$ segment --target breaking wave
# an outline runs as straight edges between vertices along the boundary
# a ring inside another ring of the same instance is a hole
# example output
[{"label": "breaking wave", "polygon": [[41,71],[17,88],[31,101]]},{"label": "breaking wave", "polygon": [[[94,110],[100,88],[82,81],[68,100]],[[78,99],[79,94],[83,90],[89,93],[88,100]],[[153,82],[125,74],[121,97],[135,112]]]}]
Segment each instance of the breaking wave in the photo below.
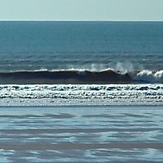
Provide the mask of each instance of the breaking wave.
[{"label": "breaking wave", "polygon": [[142,71],[137,73],[135,77],[133,79],[136,81],[148,83],[163,83],[163,70],[157,71],[158,72],[153,72],[148,70],[144,70]]},{"label": "breaking wave", "polygon": [[105,70],[96,71],[82,70],[57,70],[53,71],[45,70],[23,71],[7,72],[1,72],[0,75],[0,84],[121,84],[142,83],[163,83],[163,70],[157,71],[141,70],[143,71],[133,71],[123,72],[111,69],[107,69]]}]

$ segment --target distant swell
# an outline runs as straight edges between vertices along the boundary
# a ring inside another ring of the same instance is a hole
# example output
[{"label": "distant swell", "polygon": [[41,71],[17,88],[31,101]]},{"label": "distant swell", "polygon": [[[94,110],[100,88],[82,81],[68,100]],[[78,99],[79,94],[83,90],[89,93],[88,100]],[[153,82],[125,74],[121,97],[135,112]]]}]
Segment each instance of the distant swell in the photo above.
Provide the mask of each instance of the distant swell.
[{"label": "distant swell", "polygon": [[1,72],[0,75],[0,84],[108,84],[112,83],[112,84],[143,83],[162,83],[163,81],[163,71],[153,72],[145,70],[144,70],[140,72],[131,72],[123,74],[119,72],[112,70],[108,69],[110,70],[98,71],[82,71],[74,70],[48,71],[27,71],[7,72]]}]

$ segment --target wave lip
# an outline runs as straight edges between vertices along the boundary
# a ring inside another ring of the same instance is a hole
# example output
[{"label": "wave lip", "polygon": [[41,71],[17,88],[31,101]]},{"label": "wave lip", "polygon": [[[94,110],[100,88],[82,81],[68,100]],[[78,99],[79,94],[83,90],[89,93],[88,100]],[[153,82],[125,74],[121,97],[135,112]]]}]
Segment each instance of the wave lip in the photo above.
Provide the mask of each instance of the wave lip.
[{"label": "wave lip", "polygon": [[85,71],[71,70],[51,71],[22,71],[12,72],[0,73],[0,84],[95,84],[124,83],[131,83],[132,81],[132,79],[129,74],[122,74],[113,70],[112,70],[108,69],[110,70],[96,71]]}]

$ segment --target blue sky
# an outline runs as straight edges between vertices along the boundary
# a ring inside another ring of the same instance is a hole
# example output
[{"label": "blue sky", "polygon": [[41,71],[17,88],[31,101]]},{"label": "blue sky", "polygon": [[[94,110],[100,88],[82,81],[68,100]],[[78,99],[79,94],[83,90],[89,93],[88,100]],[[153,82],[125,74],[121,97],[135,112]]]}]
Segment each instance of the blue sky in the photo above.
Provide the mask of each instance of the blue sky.
[{"label": "blue sky", "polygon": [[163,0],[0,0],[0,20],[31,20],[42,21],[46,20],[51,21],[63,21],[61,20],[68,21],[163,21]]}]

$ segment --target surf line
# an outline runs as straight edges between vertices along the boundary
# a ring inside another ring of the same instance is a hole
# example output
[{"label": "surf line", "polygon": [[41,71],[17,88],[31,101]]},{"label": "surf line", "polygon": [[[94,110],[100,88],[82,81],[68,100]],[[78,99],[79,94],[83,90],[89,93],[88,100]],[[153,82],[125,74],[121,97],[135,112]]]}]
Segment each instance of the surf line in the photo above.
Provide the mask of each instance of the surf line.
[{"label": "surf line", "polygon": [[130,83],[132,82],[132,78],[128,73],[124,74],[122,74],[113,70],[97,71],[81,71],[73,70],[75,71],[67,70],[69,71],[64,70],[66,71],[24,71],[10,72],[0,73],[0,84],[46,84],[50,83],[57,84],[96,84],[123,83]]}]

